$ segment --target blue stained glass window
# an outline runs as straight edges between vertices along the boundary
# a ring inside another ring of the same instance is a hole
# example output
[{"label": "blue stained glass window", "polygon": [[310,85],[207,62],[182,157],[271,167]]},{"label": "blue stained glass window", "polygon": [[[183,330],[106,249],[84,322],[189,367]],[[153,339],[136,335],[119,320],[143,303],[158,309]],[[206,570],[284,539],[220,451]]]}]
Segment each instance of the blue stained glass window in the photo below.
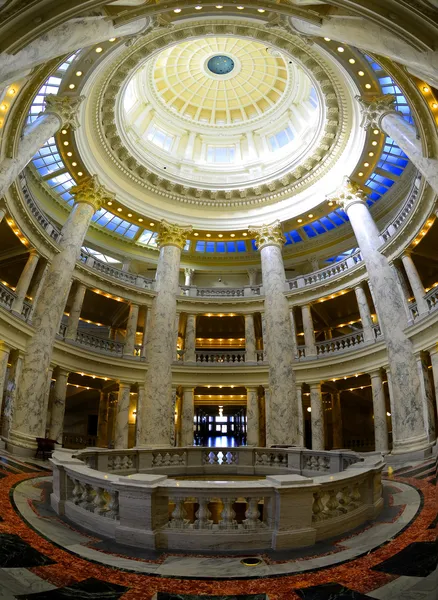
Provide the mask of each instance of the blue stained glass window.
[{"label": "blue stained glass window", "polygon": [[294,242],[295,243],[301,242],[302,240],[301,236],[300,235],[297,230],[293,230],[288,233]]},{"label": "blue stained glass window", "polygon": [[209,241],[207,242],[206,243],[206,251],[209,252],[214,252],[214,242],[210,241]]},{"label": "blue stained glass window", "polygon": [[318,234],[322,234],[326,232],[326,230],[319,221],[315,221],[311,223],[312,226]]},{"label": "blue stained glass window", "polygon": [[304,225],[302,228],[305,232],[308,237],[311,238],[316,236],[317,235],[315,231],[308,225]]},{"label": "blue stained glass window", "polygon": [[344,222],[337,214],[337,213],[333,211],[334,212],[329,213],[328,216],[331,221],[337,226],[339,226],[343,224]]},{"label": "blue stained glass window", "polygon": [[320,220],[321,222],[327,230],[331,230],[335,228],[335,225],[326,217],[321,217]]},{"label": "blue stained glass window", "polygon": [[205,246],[205,241],[197,241],[195,249],[198,252],[204,252]]},{"label": "blue stained glass window", "polygon": [[246,246],[244,241],[242,240],[240,240],[236,242],[238,252],[245,252],[246,250]]},{"label": "blue stained glass window", "polygon": [[235,252],[236,250],[235,242],[227,242],[227,252]]},{"label": "blue stained glass window", "polygon": [[225,242],[217,242],[216,245],[216,251],[219,252],[225,252]]}]

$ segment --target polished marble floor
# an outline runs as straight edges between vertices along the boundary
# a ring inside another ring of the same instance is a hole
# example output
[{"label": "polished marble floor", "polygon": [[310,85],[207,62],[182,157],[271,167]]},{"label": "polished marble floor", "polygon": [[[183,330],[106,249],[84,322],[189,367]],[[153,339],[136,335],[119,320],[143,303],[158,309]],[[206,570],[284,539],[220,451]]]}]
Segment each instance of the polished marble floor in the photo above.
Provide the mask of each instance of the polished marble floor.
[{"label": "polished marble floor", "polygon": [[233,555],[205,556],[142,552],[93,535],[59,519],[51,510],[49,500],[51,480],[47,461],[21,461],[4,453],[0,458],[0,600],[16,599],[54,600],[58,599],[189,600],[303,600],[438,600],[438,570],[436,461],[432,460],[399,467],[384,478],[385,509],[375,522],[351,532],[345,538],[329,540],[306,550],[278,553],[261,553],[258,567],[247,567],[241,564],[242,556]]}]

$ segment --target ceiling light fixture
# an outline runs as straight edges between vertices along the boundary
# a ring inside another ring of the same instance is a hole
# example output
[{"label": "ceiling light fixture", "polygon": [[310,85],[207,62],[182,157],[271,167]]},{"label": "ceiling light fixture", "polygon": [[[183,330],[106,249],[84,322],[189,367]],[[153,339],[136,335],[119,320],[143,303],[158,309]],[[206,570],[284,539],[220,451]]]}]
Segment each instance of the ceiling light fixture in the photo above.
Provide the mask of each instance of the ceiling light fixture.
[{"label": "ceiling light fixture", "polygon": [[371,87],[371,84],[367,83],[366,85],[365,83],[365,88],[367,89],[371,89],[372,85]]},{"label": "ceiling light fixture", "polygon": [[340,51],[340,53],[344,52],[344,48],[341,46],[340,45],[337,49],[339,53]]},{"label": "ceiling light fixture", "polygon": [[349,61],[350,64],[355,64],[355,62],[356,62],[354,58],[350,58]]},{"label": "ceiling light fixture", "polygon": [[103,48],[101,47],[97,47],[95,50],[96,53],[101,53],[103,50]]}]

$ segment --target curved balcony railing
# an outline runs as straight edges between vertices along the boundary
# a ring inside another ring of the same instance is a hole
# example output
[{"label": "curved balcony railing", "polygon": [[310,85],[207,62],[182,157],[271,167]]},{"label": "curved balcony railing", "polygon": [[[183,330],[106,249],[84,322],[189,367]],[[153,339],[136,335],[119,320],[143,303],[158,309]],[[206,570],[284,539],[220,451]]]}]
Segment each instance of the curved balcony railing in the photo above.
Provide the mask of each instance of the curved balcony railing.
[{"label": "curved balcony railing", "polygon": [[208,298],[212,297],[217,298],[229,298],[257,296],[262,296],[262,285],[255,285],[253,286],[245,286],[233,288],[206,287],[186,286],[180,286],[181,294],[190,297],[199,297]]},{"label": "curved balcony railing", "polygon": [[4,306],[10,310],[12,309],[12,305],[16,297],[14,292],[5,286],[1,283],[0,284],[0,303]]},{"label": "curved balcony railing", "polygon": [[[146,450],[86,450],[75,455],[64,450],[55,452],[51,461],[54,473],[51,505],[57,513],[86,528],[132,546],[147,548],[205,550],[232,545],[234,549],[284,549],[310,545],[336,534],[343,533],[377,516],[383,506],[381,472],[384,465],[381,458],[370,457],[363,461],[355,452],[336,451],[328,452],[289,448],[283,449],[261,448],[228,448],[216,449],[187,447]],[[259,480],[213,482],[214,476],[234,475],[259,476]],[[210,481],[186,479],[207,475]],[[172,478],[184,476],[183,482]],[[303,476],[298,482],[296,475]]]},{"label": "curved balcony railing", "polygon": [[323,282],[333,278],[347,271],[363,261],[360,251],[357,251],[356,253],[347,258],[332,265],[309,274],[295,277],[287,280],[287,285],[289,286],[289,290],[293,290]]},{"label": "curved balcony railing", "polygon": [[438,305],[438,287],[431,289],[425,296],[425,299],[429,308],[430,311],[434,310]]},{"label": "curved balcony railing", "polygon": [[146,278],[140,275],[136,275],[126,271],[124,271],[97,259],[83,250],[80,251],[80,258],[81,262],[89,267],[94,269],[101,273],[130,285],[144,289],[148,289],[152,290],[154,287],[154,279]]},{"label": "curved balcony railing", "polygon": [[196,351],[196,362],[203,364],[237,364],[245,362],[246,352],[245,350],[225,351],[221,351],[208,350],[204,351]]},{"label": "curved balcony railing", "polygon": [[356,347],[364,343],[364,336],[363,331],[357,331],[357,332],[340,337],[316,343],[317,355],[323,355],[330,354],[347,350],[351,348]]}]

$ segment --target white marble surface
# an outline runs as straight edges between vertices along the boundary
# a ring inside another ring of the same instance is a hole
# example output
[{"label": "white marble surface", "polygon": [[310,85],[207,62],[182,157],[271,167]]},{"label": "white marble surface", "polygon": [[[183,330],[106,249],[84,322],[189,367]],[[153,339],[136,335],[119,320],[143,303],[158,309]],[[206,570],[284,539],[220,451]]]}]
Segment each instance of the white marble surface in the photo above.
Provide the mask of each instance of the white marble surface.
[{"label": "white marble surface", "polygon": [[156,276],[156,295],[152,305],[147,348],[148,366],[145,382],[145,400],[143,410],[137,414],[137,418],[141,423],[141,432],[137,440],[137,445],[143,446],[156,445],[170,445],[172,414],[172,373],[171,368],[175,355],[175,331],[176,297],[178,286],[181,249],[173,245],[166,245],[161,247]]},{"label": "white marble surface", "polygon": [[311,422],[312,450],[324,450],[325,446],[324,431],[324,412],[322,398],[321,387],[321,383],[311,383],[310,388]]},{"label": "white marble surface", "polygon": [[332,413],[333,435],[333,449],[339,449],[343,448],[343,424],[342,417],[341,396],[340,391],[336,390],[331,392],[332,406]]},{"label": "white marble surface", "polygon": [[184,362],[196,362],[196,356],[195,352],[196,346],[196,315],[192,314],[188,314],[187,319],[185,335],[185,345]]},{"label": "white marble surface", "polygon": [[267,426],[267,444],[295,444],[298,437],[298,403],[295,377],[292,367],[294,353],[291,333],[289,307],[284,295],[285,283],[285,276],[281,248],[277,245],[267,245],[261,248],[262,277],[265,293],[264,310],[267,339],[267,352],[269,360],[269,386],[270,392],[266,410]]},{"label": "white marble surface", "polygon": [[303,396],[303,386],[299,385],[297,390],[298,400],[298,431],[297,446],[301,447],[305,447],[305,423],[304,419]]},{"label": "white marble surface", "polygon": [[[417,305],[419,315],[428,314],[429,311],[427,302],[424,298],[425,290],[415,265],[410,254],[405,253],[402,257],[402,261]],[[438,169],[438,162],[437,167]]]},{"label": "white marble surface", "polygon": [[141,31],[146,26],[146,19],[135,20],[116,28],[110,19],[102,16],[90,16],[71,19],[54,27],[14,54],[1,53],[0,58],[0,83],[7,81],[12,77],[16,79],[18,75],[27,70],[35,67],[52,59],[74,51],[80,48],[92,45],[111,38],[135,34]]},{"label": "white marble surface", "polygon": [[294,357],[297,357],[298,350],[297,349],[297,340],[296,327],[294,314],[294,310],[292,307],[290,310],[290,318],[291,332],[291,336],[293,348]]},{"label": "white marble surface", "polygon": [[100,395],[98,411],[98,419],[97,442],[97,446],[105,448],[108,446],[108,422],[109,400],[109,394],[101,390]]},{"label": "white marble surface", "polygon": [[9,358],[10,351],[9,347],[6,346],[3,341],[0,341],[0,415],[2,414],[3,408],[3,403],[4,391],[6,383],[8,362]]},{"label": "white marble surface", "polygon": [[136,335],[138,319],[139,311],[139,306],[135,304],[131,303],[129,310],[125,339],[124,354],[126,356],[133,356],[135,347],[136,339]]},{"label": "white marble surface", "polygon": [[364,341],[369,342],[374,341],[373,323],[369,306],[367,298],[363,287],[360,285],[354,288],[355,293],[360,315],[364,338]]},{"label": "white marble surface", "polygon": [[7,388],[3,397],[2,434],[3,438],[8,438],[12,422],[13,416],[17,393],[17,389],[21,376],[23,365],[23,354],[16,350],[10,352],[10,364],[7,383]]},{"label": "white marble surface", "polygon": [[57,371],[57,375],[52,397],[51,414],[49,434],[49,439],[56,440],[60,443],[62,443],[62,439],[64,419],[67,387],[67,383],[69,372],[59,368]]},{"label": "white marble surface", "polygon": [[252,362],[256,362],[256,344],[254,324],[254,314],[244,314],[245,322],[245,347],[246,355],[245,360],[250,363]]},{"label": "white marble surface", "polygon": [[260,420],[258,396],[258,390],[254,387],[247,387],[247,410],[246,414],[247,418],[247,445],[257,447],[261,446],[260,439]]},{"label": "white marble surface", "polygon": [[130,384],[121,382],[119,385],[118,399],[117,404],[115,426],[115,431],[114,448],[119,449],[128,448],[129,424],[129,418],[130,396],[131,386]]},{"label": "white marble surface", "polygon": [[438,85],[438,52],[434,50],[424,52],[413,47],[408,40],[401,37],[375,22],[358,16],[351,18],[336,18],[336,8],[329,17],[323,18],[320,24],[307,22],[294,17],[291,20],[295,28],[303,34],[312,36],[325,37],[374,53],[387,57],[406,66],[410,72],[434,85]]},{"label": "white marble surface", "polygon": [[12,305],[12,309],[16,312],[21,315],[24,301],[28,292],[31,281],[38,263],[39,257],[35,250],[32,250],[29,255],[27,262],[21,274],[15,290],[16,296]]},{"label": "white marble surface", "polygon": [[425,429],[423,398],[419,392],[420,384],[412,342],[407,337],[404,331],[408,324],[402,298],[395,271],[391,268],[387,259],[378,249],[381,245],[378,230],[365,203],[357,198],[344,205],[351,223],[364,261],[366,265],[382,332],[385,337],[392,384],[391,405],[393,432],[393,452],[419,450],[427,447],[429,442]]},{"label": "white marble surface", "polygon": [[182,401],[181,424],[181,446],[192,446],[194,439],[194,432],[193,428],[194,424],[194,388],[190,387],[191,388],[184,388]]},{"label": "white marble surface", "polygon": [[424,418],[426,427],[426,431],[430,442],[433,443],[436,441],[436,433],[434,407],[434,393],[431,378],[429,373],[427,353],[423,352],[420,352],[416,354],[418,372],[420,383],[420,390],[423,401],[424,411]]},{"label": "white marble surface", "polygon": [[53,345],[57,334],[71,282],[71,278],[82,243],[95,208],[89,204],[82,202],[74,206],[62,230],[61,250],[53,259],[49,267],[45,283],[33,316],[34,335],[29,341],[23,363],[23,368],[15,404],[12,423],[8,445],[17,452],[23,452],[17,449],[34,449],[36,445],[35,437],[44,437],[46,426],[46,415],[44,411],[46,386]]},{"label": "white marble surface", "polygon": [[382,380],[382,375],[380,371],[374,371],[370,373],[372,391],[374,424],[375,446],[375,451],[388,452],[388,431],[386,409],[386,405],[383,385]]},{"label": "white marble surface", "polygon": [[72,340],[76,340],[76,336],[78,328],[80,316],[84,299],[86,288],[82,283],[76,281],[74,289],[74,294],[71,308],[69,314],[65,337]]},{"label": "white marble surface", "polygon": [[312,356],[316,356],[317,354],[315,339],[314,326],[311,311],[310,305],[306,304],[301,307],[304,336],[305,347],[306,357]]}]

